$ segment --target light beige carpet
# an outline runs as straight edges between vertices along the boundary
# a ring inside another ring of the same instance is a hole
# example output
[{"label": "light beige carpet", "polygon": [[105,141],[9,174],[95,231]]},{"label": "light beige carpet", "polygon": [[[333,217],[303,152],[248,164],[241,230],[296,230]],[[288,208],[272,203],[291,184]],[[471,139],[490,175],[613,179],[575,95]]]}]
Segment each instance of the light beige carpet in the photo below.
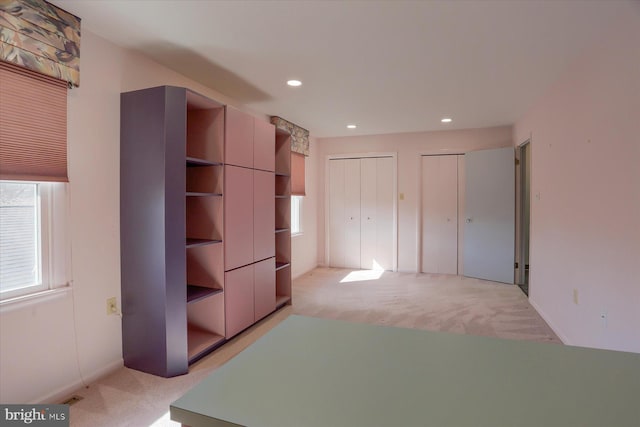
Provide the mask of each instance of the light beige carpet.
[{"label": "light beige carpet", "polygon": [[294,313],[311,316],[409,328],[545,342],[562,343],[530,304],[527,298],[517,286],[449,275],[384,272],[379,278],[375,279],[380,273],[368,271],[361,272],[342,269],[318,268],[295,281],[294,292]]},{"label": "light beige carpet", "polygon": [[75,393],[84,399],[70,407],[71,426],[180,426],[169,420],[169,405],[206,376],[252,343],[292,313],[311,316],[393,326],[556,343],[561,342],[528,302],[524,294],[515,286],[453,276],[423,274],[363,272],[339,269],[318,268],[294,281],[293,288],[293,306],[281,310],[248,330],[193,366],[188,375],[166,379],[122,368]]}]

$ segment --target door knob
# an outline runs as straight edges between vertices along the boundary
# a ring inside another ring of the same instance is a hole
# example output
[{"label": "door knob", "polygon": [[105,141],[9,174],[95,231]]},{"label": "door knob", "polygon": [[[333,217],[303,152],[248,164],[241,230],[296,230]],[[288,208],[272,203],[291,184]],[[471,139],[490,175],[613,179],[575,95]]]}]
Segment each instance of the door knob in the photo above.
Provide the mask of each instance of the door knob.
[{"label": "door knob", "polygon": [[367,220],[370,220],[372,218],[368,217],[367,216]]},{"label": "door knob", "polygon": [[472,218],[471,217],[467,217],[469,218],[466,218],[466,223],[470,223],[472,222]]},{"label": "door knob", "polygon": [[449,218],[447,218],[447,222],[450,222],[452,220]]},{"label": "door knob", "polygon": [[350,220],[353,220],[353,217],[350,217]]}]

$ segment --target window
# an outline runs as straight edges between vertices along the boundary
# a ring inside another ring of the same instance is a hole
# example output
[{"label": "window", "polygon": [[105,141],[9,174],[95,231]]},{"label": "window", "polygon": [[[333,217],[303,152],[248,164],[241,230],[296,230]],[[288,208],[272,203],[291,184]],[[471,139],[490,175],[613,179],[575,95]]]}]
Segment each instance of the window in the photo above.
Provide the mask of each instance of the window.
[{"label": "window", "polygon": [[303,196],[291,196],[291,234],[294,235],[298,234],[302,234],[302,206]]},{"label": "window", "polygon": [[66,219],[66,186],[62,183],[15,181],[0,181],[0,300],[7,300],[51,289],[67,284],[67,250],[65,237]]}]

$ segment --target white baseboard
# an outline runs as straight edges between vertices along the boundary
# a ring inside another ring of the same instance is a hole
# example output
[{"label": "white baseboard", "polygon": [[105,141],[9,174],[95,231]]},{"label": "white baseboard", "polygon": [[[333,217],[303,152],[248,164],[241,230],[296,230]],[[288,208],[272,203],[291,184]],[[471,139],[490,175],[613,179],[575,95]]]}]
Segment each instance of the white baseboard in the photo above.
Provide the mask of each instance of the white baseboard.
[{"label": "white baseboard", "polygon": [[[73,392],[83,387],[83,383],[79,378],[77,380],[50,393],[33,400],[32,404],[56,403],[61,402],[72,395]],[[88,384],[124,366],[122,357],[119,359],[114,361],[103,367],[96,370],[88,375],[84,375],[84,383]]]},{"label": "white baseboard", "polygon": [[533,300],[529,299],[529,302],[543,319],[558,337],[562,342],[563,344],[568,345],[572,345],[570,341],[567,337],[554,323],[549,317]]}]

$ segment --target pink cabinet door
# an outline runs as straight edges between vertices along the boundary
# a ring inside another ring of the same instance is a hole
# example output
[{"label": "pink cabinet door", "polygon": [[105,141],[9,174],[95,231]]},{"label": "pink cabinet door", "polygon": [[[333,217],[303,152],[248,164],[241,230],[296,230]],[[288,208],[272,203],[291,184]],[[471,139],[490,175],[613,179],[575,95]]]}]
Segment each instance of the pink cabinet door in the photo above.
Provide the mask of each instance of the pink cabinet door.
[{"label": "pink cabinet door", "polygon": [[276,291],[275,268],[275,258],[270,258],[254,264],[254,296],[255,322],[266,316],[275,310],[276,306]]},{"label": "pink cabinet door", "polygon": [[253,256],[253,242],[254,238],[253,227],[254,220],[253,197],[254,171],[250,169],[225,165],[224,190],[224,231],[223,240],[225,251],[225,271],[250,264],[254,261]]},{"label": "pink cabinet door", "polygon": [[270,257],[275,256],[275,178],[274,173],[257,170],[254,171],[253,225],[253,253],[254,261],[262,260]]},{"label": "pink cabinet door", "polygon": [[255,119],[254,124],[254,152],[253,156],[254,168],[270,171],[275,171],[275,126],[265,121]]},{"label": "pink cabinet door", "polygon": [[224,291],[225,299],[225,326],[226,332],[225,337],[229,339],[254,323],[254,265],[244,267],[225,273],[225,287]]},{"label": "pink cabinet door", "polygon": [[225,116],[225,163],[238,166],[253,168],[253,149],[254,127],[254,118],[247,114],[227,106]]}]

